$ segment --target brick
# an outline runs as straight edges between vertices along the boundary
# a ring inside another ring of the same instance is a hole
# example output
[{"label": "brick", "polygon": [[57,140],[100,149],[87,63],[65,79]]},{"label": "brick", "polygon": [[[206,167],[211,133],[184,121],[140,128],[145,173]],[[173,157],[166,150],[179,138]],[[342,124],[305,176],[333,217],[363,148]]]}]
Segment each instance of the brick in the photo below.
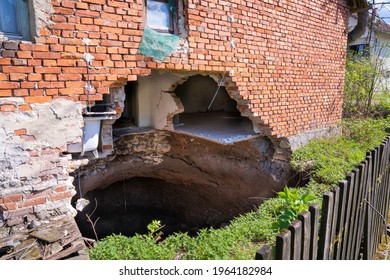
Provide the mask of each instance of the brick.
[{"label": "brick", "polygon": [[10,50],[5,50],[1,51],[1,56],[4,58],[12,58],[16,57],[16,51]]},{"label": "brick", "polygon": [[11,58],[8,58],[0,57],[0,65],[10,65],[11,63]]},{"label": "brick", "polygon": [[42,197],[46,197],[50,195],[51,195],[52,191],[51,189],[48,189],[46,190],[33,192],[26,195],[26,198],[29,199],[33,199]]},{"label": "brick", "polygon": [[76,66],[76,61],[73,59],[60,59],[58,60],[57,61],[57,66],[73,67]]},{"label": "brick", "polygon": [[72,95],[83,94],[84,92],[84,88],[62,88],[64,89],[60,89],[59,91],[61,95]]},{"label": "brick", "polygon": [[18,83],[16,82],[0,81],[0,89],[14,89],[19,87]]},{"label": "brick", "polygon": [[27,58],[32,58],[32,53],[29,51],[18,51],[16,54],[17,57],[20,58],[24,58],[29,59]]},{"label": "brick", "polygon": [[3,203],[16,202],[21,201],[23,198],[22,194],[18,194],[14,195],[11,195],[3,197]]},{"label": "brick", "polygon": [[55,52],[38,52],[34,51],[33,54],[33,58],[44,59],[58,59],[60,58],[60,54]]},{"label": "brick", "polygon": [[7,50],[18,50],[19,48],[19,44],[16,42],[9,41],[5,41],[4,43],[3,41],[3,48]]},{"label": "brick", "polygon": [[34,44],[30,46],[30,50],[37,52],[47,52],[49,51],[49,47],[48,45],[44,45]]},{"label": "brick", "polygon": [[61,73],[61,68],[59,67],[35,67],[35,71],[36,73],[47,74],[57,74]]},{"label": "brick", "polygon": [[26,111],[31,111],[31,106],[27,104],[22,104],[24,105],[19,105],[18,109],[20,109],[18,110],[23,112]]},{"label": "brick", "polygon": [[27,200],[19,202],[18,204],[18,208],[23,208],[36,205],[44,204],[46,202],[46,198],[44,197],[38,197],[34,198],[28,199]]},{"label": "brick", "polygon": [[26,78],[26,74],[18,73],[11,73],[10,76],[10,81],[24,81]]},{"label": "brick", "polygon": [[33,67],[21,66],[4,66],[3,69],[3,73],[32,73],[33,71]]},{"label": "brick", "polygon": [[48,96],[29,96],[25,98],[25,102],[28,103],[32,104],[33,103],[43,103],[50,102],[52,99],[52,97]]},{"label": "brick", "polygon": [[8,97],[12,96],[12,91],[10,90],[0,90],[0,97]]},{"label": "brick", "polygon": [[23,96],[27,96],[28,94],[28,90],[26,89],[15,89],[13,93],[14,96],[18,97]]},{"label": "brick", "polygon": [[41,81],[42,79],[42,74],[38,74],[33,73],[29,74],[27,80],[30,81]]},{"label": "brick", "polygon": [[9,211],[16,210],[17,208],[17,204],[14,202],[10,202],[8,203],[0,204],[0,210],[5,211]]},{"label": "brick", "polygon": [[54,194],[47,199],[50,201],[55,201],[67,199],[72,197],[72,193],[70,191],[66,191],[68,192],[58,193]]},{"label": "brick", "polygon": [[59,89],[46,89],[46,95],[53,96],[54,96],[59,94]]},{"label": "brick", "polygon": [[26,134],[26,129],[16,129],[18,130],[14,130],[15,135],[22,135]]}]

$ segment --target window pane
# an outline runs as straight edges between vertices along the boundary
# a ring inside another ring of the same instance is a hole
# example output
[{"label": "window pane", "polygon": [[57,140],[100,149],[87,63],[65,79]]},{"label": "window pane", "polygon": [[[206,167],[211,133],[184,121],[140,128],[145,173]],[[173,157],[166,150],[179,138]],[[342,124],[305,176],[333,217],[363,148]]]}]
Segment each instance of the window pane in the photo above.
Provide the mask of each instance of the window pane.
[{"label": "window pane", "polygon": [[16,10],[16,1],[18,0],[0,0],[0,31],[5,32],[3,33],[19,34],[19,30],[17,17]]},{"label": "window pane", "polygon": [[167,2],[163,2],[147,0],[147,26],[153,29],[170,30],[172,25],[170,12],[169,5]]}]

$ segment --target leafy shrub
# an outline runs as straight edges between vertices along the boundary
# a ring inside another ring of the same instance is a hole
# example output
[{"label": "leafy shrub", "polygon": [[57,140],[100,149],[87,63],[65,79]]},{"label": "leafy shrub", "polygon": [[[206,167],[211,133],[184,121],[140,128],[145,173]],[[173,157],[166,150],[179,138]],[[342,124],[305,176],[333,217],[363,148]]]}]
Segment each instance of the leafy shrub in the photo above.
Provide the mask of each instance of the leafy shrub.
[{"label": "leafy shrub", "polygon": [[385,112],[378,111],[378,109],[385,109],[382,107],[375,108],[375,105],[379,102],[375,102],[376,96],[388,96],[389,94],[386,83],[386,75],[385,62],[386,54],[388,51],[388,45],[380,44],[373,47],[370,51],[370,55],[358,56],[353,52],[348,53],[346,61],[346,65],[343,110],[344,117],[366,117]]},{"label": "leafy shrub", "polygon": [[278,192],[278,196],[284,203],[285,210],[278,217],[277,222],[275,222],[274,226],[281,230],[288,227],[288,226],[293,220],[297,219],[298,215],[305,210],[307,210],[310,204],[315,202],[315,196],[310,195],[308,191],[303,192],[298,189],[291,189],[286,186],[282,192]]}]

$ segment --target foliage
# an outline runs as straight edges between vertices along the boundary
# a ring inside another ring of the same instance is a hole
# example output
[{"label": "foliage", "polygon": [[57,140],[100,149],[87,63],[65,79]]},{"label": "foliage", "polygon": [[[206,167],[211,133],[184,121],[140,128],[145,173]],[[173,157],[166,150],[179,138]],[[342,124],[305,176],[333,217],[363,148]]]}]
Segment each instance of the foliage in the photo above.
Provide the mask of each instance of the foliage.
[{"label": "foliage", "polygon": [[314,140],[309,142],[310,143],[294,152],[290,163],[294,170],[298,172],[306,172],[310,173],[310,177],[317,182],[321,184],[335,185],[346,176],[344,175],[349,172],[364,159],[366,153],[376,146],[380,144],[387,134],[387,128],[390,124],[390,118],[375,120],[376,119],[344,120],[342,126],[343,133],[341,136],[325,139]]},{"label": "foliage", "polygon": [[293,153],[291,164],[296,171],[310,171],[311,178],[305,188],[286,188],[275,197],[266,200],[254,211],[242,215],[232,220],[229,225],[219,228],[209,228],[200,230],[196,237],[191,237],[186,233],[178,233],[164,238],[161,231],[162,227],[160,221],[153,221],[148,227],[148,233],[143,235],[137,234],[131,238],[120,235],[112,235],[97,242],[95,247],[89,250],[91,259],[104,260],[143,259],[141,260],[163,259],[170,260],[174,259],[197,260],[253,259],[255,252],[265,243],[273,245],[276,233],[284,226],[293,219],[312,202],[321,203],[322,195],[341,179],[365,157],[366,152],[380,144],[387,134],[386,128],[390,125],[390,118],[380,119],[345,120],[342,125],[343,135],[330,139],[314,140]]},{"label": "foliage", "polygon": [[[374,111],[378,112],[376,107],[375,96],[378,95],[389,97],[389,93],[387,86],[383,81],[386,81],[385,70],[384,68],[386,56],[384,55],[387,51],[388,47],[384,44],[379,44],[372,48],[370,54],[366,53],[362,56],[358,56],[353,52],[348,53],[346,61],[346,68],[344,93],[343,112],[345,117],[367,117],[373,114]],[[382,105],[379,109],[385,109]]]},{"label": "foliage", "polygon": [[302,192],[298,189],[292,189],[285,187],[283,191],[278,193],[278,197],[281,198],[284,203],[285,209],[282,213],[278,218],[277,222],[275,222],[274,226],[281,230],[288,227],[289,224],[298,217],[298,216],[302,211],[307,210],[310,204],[315,202],[315,196],[310,195],[308,191]]},{"label": "foliage", "polygon": [[217,259],[253,259],[256,250],[261,246],[260,244],[268,241],[272,243],[277,230],[272,227],[273,222],[283,209],[283,201],[279,198],[271,198],[263,203],[258,209],[233,219],[229,225],[218,229],[212,228],[202,229],[196,237],[190,237],[185,233],[177,233],[168,237],[163,240],[156,240],[155,226],[148,225],[149,233],[144,235],[136,235],[132,237],[127,237],[120,235],[111,235],[97,242],[95,247],[89,250],[91,259],[101,260],[110,259],[114,260],[121,259],[131,259],[135,260],[140,259],[146,260],[153,259],[185,259],[194,260]]}]

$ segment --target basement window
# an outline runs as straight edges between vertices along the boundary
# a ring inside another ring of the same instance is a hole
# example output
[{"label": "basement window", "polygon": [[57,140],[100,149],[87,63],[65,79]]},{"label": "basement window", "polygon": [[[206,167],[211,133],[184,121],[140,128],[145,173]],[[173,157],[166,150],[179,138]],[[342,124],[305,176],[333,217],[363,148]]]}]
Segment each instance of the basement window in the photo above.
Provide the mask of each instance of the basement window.
[{"label": "basement window", "polygon": [[2,0],[0,3],[0,38],[10,39],[25,40],[30,40],[29,12],[29,5],[28,0]]},{"label": "basement window", "polygon": [[145,0],[146,13],[145,22],[145,26],[153,30],[158,32],[165,33],[177,34],[177,4],[176,0]]}]

